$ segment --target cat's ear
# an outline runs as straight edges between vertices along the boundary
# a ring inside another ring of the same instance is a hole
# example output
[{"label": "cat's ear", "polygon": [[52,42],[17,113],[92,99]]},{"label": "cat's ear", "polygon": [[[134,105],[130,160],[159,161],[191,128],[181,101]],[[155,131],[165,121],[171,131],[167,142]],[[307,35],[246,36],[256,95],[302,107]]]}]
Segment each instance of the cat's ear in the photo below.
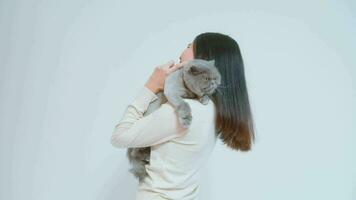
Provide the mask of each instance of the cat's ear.
[{"label": "cat's ear", "polygon": [[211,60],[209,62],[213,65],[215,65],[215,59]]},{"label": "cat's ear", "polygon": [[198,67],[193,65],[193,67],[192,65],[189,69],[189,73],[190,73],[195,76],[196,75],[203,73],[202,72]]}]

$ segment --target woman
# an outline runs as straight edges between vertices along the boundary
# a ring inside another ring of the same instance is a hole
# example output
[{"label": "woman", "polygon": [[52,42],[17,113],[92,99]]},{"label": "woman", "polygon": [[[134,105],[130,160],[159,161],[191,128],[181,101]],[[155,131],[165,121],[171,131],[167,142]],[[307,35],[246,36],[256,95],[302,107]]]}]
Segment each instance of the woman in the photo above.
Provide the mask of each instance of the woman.
[{"label": "woman", "polygon": [[[220,33],[206,32],[197,36],[180,55],[180,63],[175,65],[172,61],[164,65],[156,67],[154,72],[134,100],[127,108],[122,119],[115,127],[111,140],[112,145],[118,148],[141,147],[151,146],[150,162],[146,167],[148,175],[139,185],[136,200],[171,199],[177,200],[192,199],[198,199],[200,170],[207,161],[214,147],[218,137],[229,147],[234,150],[249,151],[255,138],[253,122],[246,85],[243,62],[239,47],[236,41],[230,37]],[[174,108],[169,102],[162,104],[160,108],[143,118],[143,114],[147,109],[148,105],[157,98],[156,94],[163,90],[165,77],[193,58],[209,60],[215,59],[215,64],[221,75],[221,84],[206,106],[196,100],[190,99],[184,99],[190,105],[193,119],[188,129],[183,128],[179,123]]]}]

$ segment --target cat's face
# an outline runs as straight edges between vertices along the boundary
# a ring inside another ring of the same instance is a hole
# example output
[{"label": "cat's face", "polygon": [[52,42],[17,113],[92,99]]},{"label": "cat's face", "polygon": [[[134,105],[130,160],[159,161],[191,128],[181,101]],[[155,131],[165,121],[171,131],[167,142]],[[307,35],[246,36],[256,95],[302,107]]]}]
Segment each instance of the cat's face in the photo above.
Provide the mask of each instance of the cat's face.
[{"label": "cat's face", "polygon": [[189,89],[196,94],[201,95],[206,94],[211,95],[215,90],[221,82],[221,76],[219,72],[215,66],[215,64],[214,60],[208,61],[200,59],[193,59],[188,62],[184,67],[184,72],[183,70],[185,82],[188,88]]}]

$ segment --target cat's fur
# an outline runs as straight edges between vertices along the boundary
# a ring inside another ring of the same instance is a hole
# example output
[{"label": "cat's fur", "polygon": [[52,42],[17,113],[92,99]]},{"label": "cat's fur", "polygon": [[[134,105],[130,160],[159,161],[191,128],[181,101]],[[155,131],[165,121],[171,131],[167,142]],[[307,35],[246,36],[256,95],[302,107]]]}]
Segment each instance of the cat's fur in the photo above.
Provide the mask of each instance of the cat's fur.
[{"label": "cat's fur", "polygon": [[[221,76],[215,65],[215,60],[208,61],[200,59],[192,59],[183,66],[170,74],[166,78],[163,92],[156,93],[158,97],[155,101],[151,102],[147,110],[144,114],[144,116],[148,115],[168,101],[173,105],[178,115],[179,122],[183,128],[187,128],[190,126],[192,119],[191,110],[189,104],[183,100],[183,98],[194,99],[198,99],[202,104],[206,105],[209,101],[210,97],[221,82]],[[150,147],[142,147],[140,148],[128,148],[127,152],[127,156],[132,166],[132,167],[129,171],[140,181],[147,176],[145,165],[149,163],[150,157]]]}]

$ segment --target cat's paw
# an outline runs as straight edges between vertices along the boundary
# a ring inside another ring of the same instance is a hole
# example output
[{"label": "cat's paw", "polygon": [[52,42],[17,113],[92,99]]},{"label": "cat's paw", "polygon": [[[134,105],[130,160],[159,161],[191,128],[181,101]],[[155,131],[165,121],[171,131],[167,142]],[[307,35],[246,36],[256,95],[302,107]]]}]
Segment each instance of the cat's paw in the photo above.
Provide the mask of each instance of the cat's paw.
[{"label": "cat's paw", "polygon": [[204,104],[202,105],[207,105],[208,104],[210,99],[209,100],[209,96],[205,95],[203,95],[203,96],[199,98],[200,103]]},{"label": "cat's paw", "polygon": [[177,110],[178,116],[178,120],[182,127],[185,128],[189,128],[189,127],[191,124],[192,118],[191,111],[190,107],[188,103],[181,104],[183,105],[178,106]]}]

